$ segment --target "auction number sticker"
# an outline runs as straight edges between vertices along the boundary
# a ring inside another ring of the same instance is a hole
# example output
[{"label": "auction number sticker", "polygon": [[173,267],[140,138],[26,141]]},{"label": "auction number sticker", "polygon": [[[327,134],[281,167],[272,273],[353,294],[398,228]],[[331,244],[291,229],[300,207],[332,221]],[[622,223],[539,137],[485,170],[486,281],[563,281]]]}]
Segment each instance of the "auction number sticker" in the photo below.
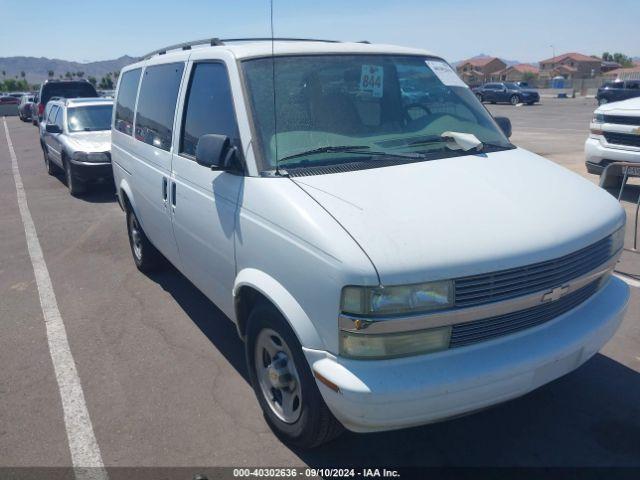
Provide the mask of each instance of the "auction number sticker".
[{"label": "auction number sticker", "polygon": [[369,92],[374,98],[381,98],[383,95],[383,89],[384,71],[382,66],[370,65],[362,65],[360,85],[360,90],[364,92]]},{"label": "auction number sticker", "polygon": [[444,85],[453,86],[458,86],[467,87],[467,85],[461,80],[453,69],[445,62],[437,60],[425,60],[427,65]]}]

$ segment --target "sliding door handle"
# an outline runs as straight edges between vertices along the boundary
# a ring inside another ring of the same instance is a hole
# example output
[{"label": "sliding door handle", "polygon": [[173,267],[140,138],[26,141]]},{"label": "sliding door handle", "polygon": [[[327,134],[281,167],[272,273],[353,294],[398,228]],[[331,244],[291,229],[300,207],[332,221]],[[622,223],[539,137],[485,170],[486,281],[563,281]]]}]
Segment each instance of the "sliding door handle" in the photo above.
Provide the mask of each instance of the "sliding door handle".
[{"label": "sliding door handle", "polygon": [[162,195],[163,201],[165,204],[166,205],[168,197],[168,182],[167,177],[163,177],[162,180]]},{"label": "sliding door handle", "polygon": [[176,203],[176,183],[174,182],[172,182],[171,187],[171,202],[174,209],[175,209]]}]

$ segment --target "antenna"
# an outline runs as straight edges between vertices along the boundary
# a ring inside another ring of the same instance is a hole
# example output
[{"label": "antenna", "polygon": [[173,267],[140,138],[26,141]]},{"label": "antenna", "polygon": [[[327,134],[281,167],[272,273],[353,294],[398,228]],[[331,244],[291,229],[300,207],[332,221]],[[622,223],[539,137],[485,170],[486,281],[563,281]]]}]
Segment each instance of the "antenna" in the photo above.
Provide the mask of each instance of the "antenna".
[{"label": "antenna", "polygon": [[275,166],[275,175],[280,176],[279,167],[278,148],[277,125],[277,113],[276,109],[277,105],[276,98],[276,86],[275,63],[275,57],[274,46],[275,38],[274,33],[273,10],[273,4],[274,0],[270,0],[270,19],[271,41],[272,65],[272,75],[273,97],[273,111],[274,119],[273,117],[274,132],[275,154],[276,165]]}]

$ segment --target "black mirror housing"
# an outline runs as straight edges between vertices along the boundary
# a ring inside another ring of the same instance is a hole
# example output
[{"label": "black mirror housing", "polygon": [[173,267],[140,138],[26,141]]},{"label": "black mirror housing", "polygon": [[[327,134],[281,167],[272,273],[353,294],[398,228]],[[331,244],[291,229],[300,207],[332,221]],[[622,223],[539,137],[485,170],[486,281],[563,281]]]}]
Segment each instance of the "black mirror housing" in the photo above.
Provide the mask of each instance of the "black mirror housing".
[{"label": "black mirror housing", "polygon": [[509,118],[505,117],[494,117],[494,119],[500,128],[507,138],[510,138],[512,134],[512,126]]},{"label": "black mirror housing", "polygon": [[199,139],[196,148],[196,162],[201,165],[213,169],[225,169],[229,168],[232,159],[236,151],[235,147],[231,145],[230,139],[226,135],[210,134],[204,134]]},{"label": "black mirror housing", "polygon": [[46,131],[47,133],[58,134],[62,133],[62,132],[58,125],[54,124],[47,124],[46,127]]}]

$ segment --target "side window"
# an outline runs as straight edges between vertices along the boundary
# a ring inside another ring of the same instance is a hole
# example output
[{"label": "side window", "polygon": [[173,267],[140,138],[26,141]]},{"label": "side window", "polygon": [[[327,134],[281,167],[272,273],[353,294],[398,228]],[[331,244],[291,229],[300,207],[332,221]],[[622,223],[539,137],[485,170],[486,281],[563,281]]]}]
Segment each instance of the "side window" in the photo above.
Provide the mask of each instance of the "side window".
[{"label": "side window", "polygon": [[55,117],[55,124],[61,129],[59,130],[63,130],[64,124],[63,120],[64,116],[64,109],[60,107],[58,108],[57,109],[57,113]]},{"label": "side window", "polygon": [[214,133],[228,136],[232,144],[239,146],[239,135],[229,81],[226,67],[220,63],[199,63],[194,65],[186,98],[179,152],[191,156],[195,157],[197,142],[202,135]]},{"label": "side window", "polygon": [[153,146],[169,151],[171,146],[174,117],[178,93],[184,67],[184,63],[174,63],[147,67],[144,73],[138,101],[135,131],[135,138]]},{"label": "side window", "polygon": [[139,80],[141,73],[141,69],[134,69],[123,74],[120,82],[116,104],[115,120],[114,125],[115,129],[128,135],[132,135],[133,130],[134,112],[135,103],[138,87]]},{"label": "side window", "polygon": [[46,123],[51,124],[55,123],[56,114],[58,110],[58,106],[53,106],[49,109],[48,116],[46,116]]}]

